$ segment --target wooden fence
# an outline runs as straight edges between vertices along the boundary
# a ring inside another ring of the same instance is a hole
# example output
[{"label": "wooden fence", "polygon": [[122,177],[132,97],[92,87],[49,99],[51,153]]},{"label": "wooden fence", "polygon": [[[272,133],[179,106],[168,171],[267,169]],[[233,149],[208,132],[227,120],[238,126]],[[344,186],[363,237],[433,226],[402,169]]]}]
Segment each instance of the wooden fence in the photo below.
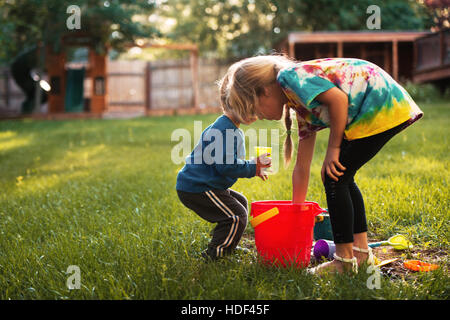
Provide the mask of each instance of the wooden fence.
[{"label": "wooden fence", "polygon": [[[107,82],[108,102],[107,113],[140,113],[144,114],[146,110],[157,111],[178,110],[182,113],[193,106],[194,95],[193,90],[191,69],[189,59],[183,60],[162,60],[149,62],[138,60],[108,60],[108,78]],[[200,59],[198,72],[199,90],[198,105],[200,109],[216,108],[220,106],[216,81],[224,75],[229,65],[218,60]],[[13,79],[8,68],[2,67],[0,71],[0,116],[20,113],[20,106],[25,97],[23,93]],[[85,80],[85,98],[89,99],[88,93],[92,91],[88,87],[91,83]],[[45,106],[40,110],[45,112]]]},{"label": "wooden fence", "polygon": [[[109,61],[108,70],[108,108],[109,112],[132,110],[153,110],[184,109],[194,107],[194,96],[191,69],[189,60],[164,60],[152,62],[119,60],[117,61]],[[220,106],[216,81],[224,75],[229,65],[213,60],[207,60],[201,59],[199,65],[199,105],[200,109]]]}]

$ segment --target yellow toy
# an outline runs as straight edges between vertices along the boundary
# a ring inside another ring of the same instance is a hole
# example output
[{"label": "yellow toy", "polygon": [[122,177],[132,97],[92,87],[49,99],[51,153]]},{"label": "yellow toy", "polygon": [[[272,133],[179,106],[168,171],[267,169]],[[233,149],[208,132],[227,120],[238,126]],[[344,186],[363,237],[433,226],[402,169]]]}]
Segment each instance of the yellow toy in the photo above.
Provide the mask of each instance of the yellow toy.
[{"label": "yellow toy", "polygon": [[398,250],[402,250],[411,249],[413,246],[411,242],[404,236],[399,234],[391,237],[386,241],[384,241],[373,243],[369,243],[369,247],[374,248],[374,247],[378,247],[383,245],[387,245],[391,246],[395,249]]}]

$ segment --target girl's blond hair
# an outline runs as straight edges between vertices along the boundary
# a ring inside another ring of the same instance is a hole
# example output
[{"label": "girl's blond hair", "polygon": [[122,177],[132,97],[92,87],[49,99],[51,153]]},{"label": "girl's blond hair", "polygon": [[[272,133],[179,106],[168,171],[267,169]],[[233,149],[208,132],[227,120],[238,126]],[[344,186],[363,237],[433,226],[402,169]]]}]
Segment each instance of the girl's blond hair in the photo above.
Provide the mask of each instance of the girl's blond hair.
[{"label": "girl's blond hair", "polygon": [[[256,110],[255,106],[257,102],[258,97],[264,92],[264,88],[276,81],[277,74],[282,68],[292,67],[296,62],[283,55],[264,55],[247,58],[237,62],[230,66],[224,77],[218,82],[220,90],[220,97],[222,109],[232,115],[239,123],[248,124],[257,120]],[[285,164],[288,164],[292,156],[291,122],[289,107],[285,106],[284,117],[284,121],[287,132],[287,136],[284,145],[284,154]]]}]

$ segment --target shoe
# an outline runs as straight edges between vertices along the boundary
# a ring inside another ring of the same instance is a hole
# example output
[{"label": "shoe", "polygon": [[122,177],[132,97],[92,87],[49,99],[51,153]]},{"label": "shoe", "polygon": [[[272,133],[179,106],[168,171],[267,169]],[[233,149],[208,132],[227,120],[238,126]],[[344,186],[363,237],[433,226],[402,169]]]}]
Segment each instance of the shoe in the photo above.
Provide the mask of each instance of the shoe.
[{"label": "shoe", "polygon": [[[335,253],[333,254],[334,260],[345,263],[351,263],[352,265],[352,272],[357,273],[358,273],[358,266],[356,257],[350,258],[352,259],[346,258],[344,258],[339,256]],[[320,274],[327,271],[327,269],[335,262],[333,261],[329,262],[323,263],[322,264],[316,267],[307,269],[307,272],[313,274]],[[334,267],[333,271],[338,272],[340,272]]]},{"label": "shoe", "polygon": [[376,264],[376,257],[373,255],[372,248],[368,247],[368,249],[365,249],[353,246],[353,251],[358,251],[356,252],[364,253],[368,254],[368,257],[366,261],[369,265],[375,266]]},{"label": "shoe", "polygon": [[251,252],[251,250],[250,249],[238,246],[236,246],[235,251],[237,253],[242,254],[240,253],[244,254],[247,254]]},{"label": "shoe", "polygon": [[207,262],[209,262],[218,260],[218,257],[216,256],[210,256],[207,252],[207,250],[205,250],[201,252],[201,257]]}]

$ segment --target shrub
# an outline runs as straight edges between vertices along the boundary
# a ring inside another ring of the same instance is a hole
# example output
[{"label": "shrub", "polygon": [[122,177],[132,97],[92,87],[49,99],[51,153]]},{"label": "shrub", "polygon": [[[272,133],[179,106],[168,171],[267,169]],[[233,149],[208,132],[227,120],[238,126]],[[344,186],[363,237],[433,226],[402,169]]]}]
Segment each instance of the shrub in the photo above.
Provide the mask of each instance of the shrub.
[{"label": "shrub", "polygon": [[414,100],[418,102],[424,102],[428,103],[433,102],[440,101],[444,99],[446,100],[450,99],[450,90],[448,87],[443,95],[442,95],[438,87],[430,83],[418,84],[414,83],[410,81],[408,81],[402,85]]}]

